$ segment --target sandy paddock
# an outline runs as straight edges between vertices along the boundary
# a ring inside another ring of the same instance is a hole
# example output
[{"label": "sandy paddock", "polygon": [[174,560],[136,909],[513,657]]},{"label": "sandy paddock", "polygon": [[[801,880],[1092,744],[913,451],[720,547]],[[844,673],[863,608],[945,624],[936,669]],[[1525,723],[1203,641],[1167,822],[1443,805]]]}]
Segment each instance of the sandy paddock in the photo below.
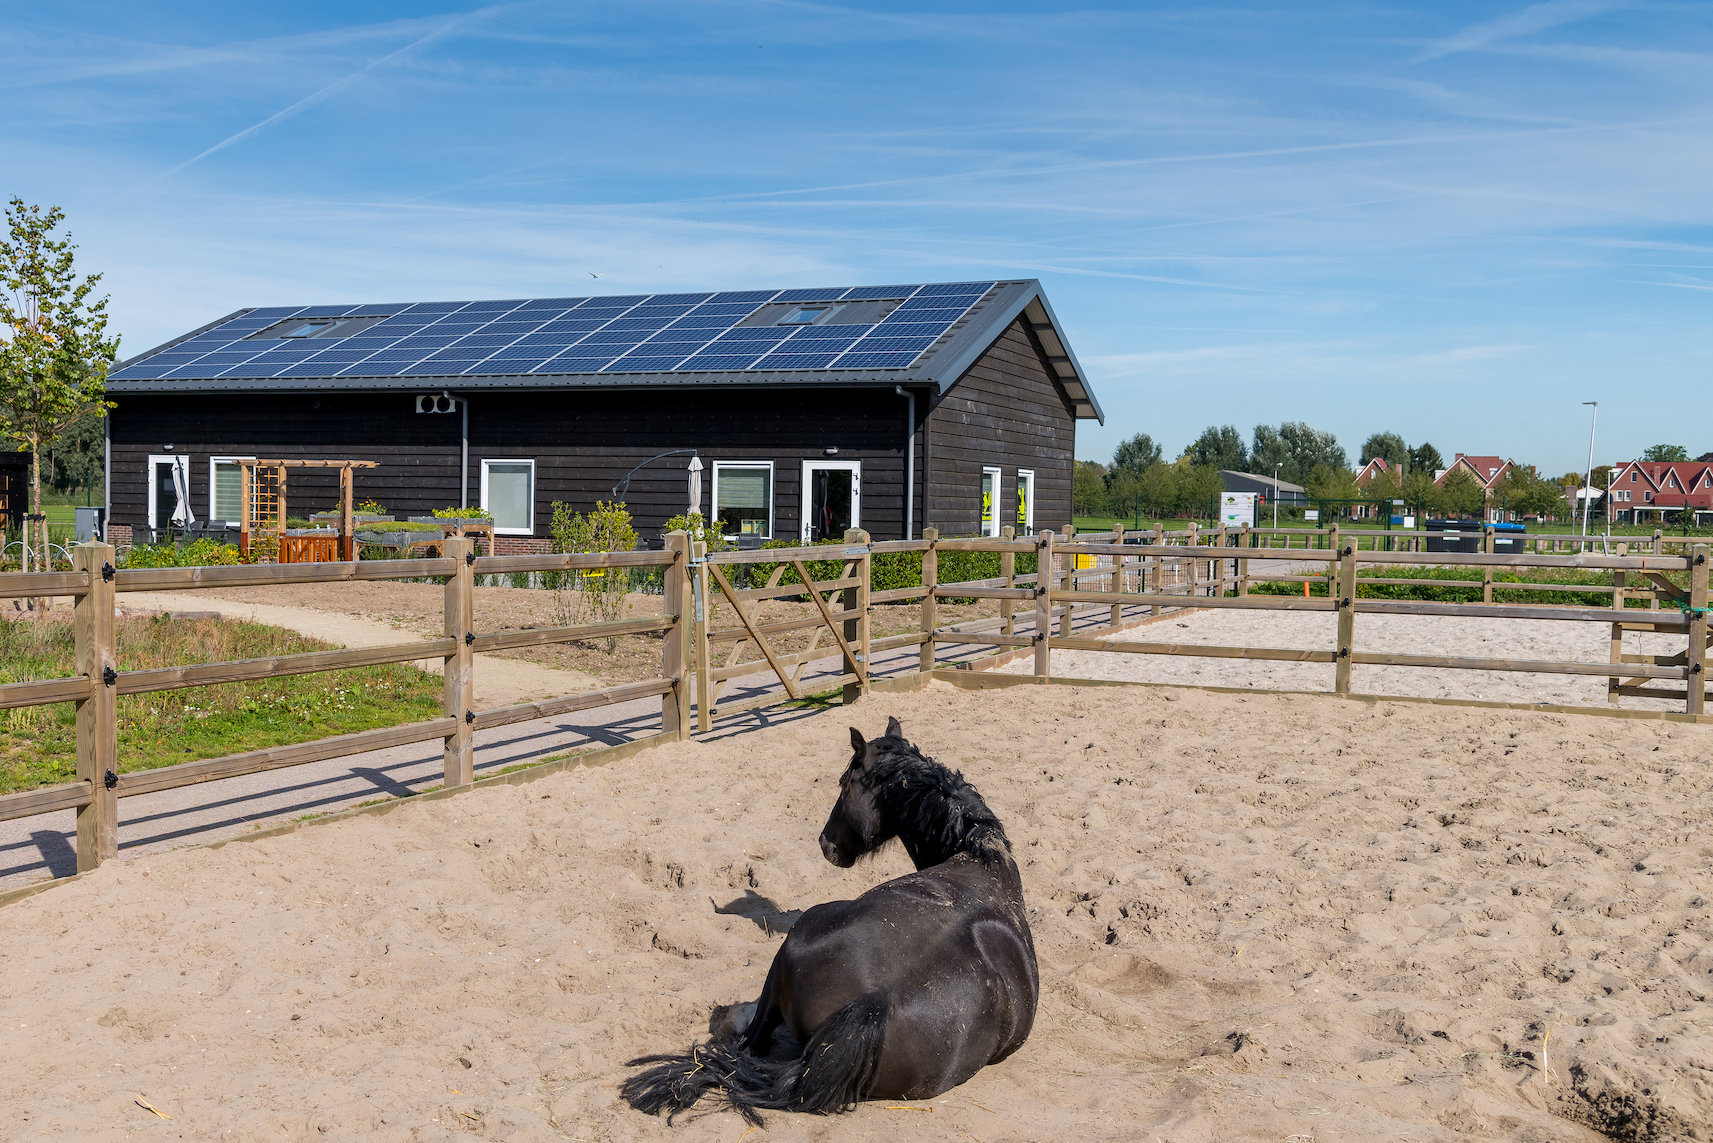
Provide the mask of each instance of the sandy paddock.
[{"label": "sandy paddock", "polygon": [[873,1103],[841,1118],[777,1115],[751,1140],[1600,1140],[1713,1138],[1713,840],[1708,827],[1713,727],[1549,714],[1131,687],[1020,687],[964,693],[939,684],[765,730],[664,748],[608,765],[302,829],[291,836],[141,857],[0,910],[0,1137],[22,1138],[674,1140],[737,1143],[746,1127],[727,1113],[667,1126],[617,1103],[626,1057],[688,1045],[716,1003],[752,999],[794,910],[855,891],[907,868],[897,848],[850,872],[826,865],[814,844],[847,754],[847,721],[873,734],[895,713],[923,748],[975,780],[1006,823],[1024,871],[1044,984],[1035,1034],[1016,1056],[928,1104]]},{"label": "sandy paddock", "polygon": [[[1355,620],[1355,649],[1369,652],[1603,664],[1609,661],[1610,626],[1598,623],[1449,616],[1401,616],[1358,613]],[[1335,671],[1332,664],[1053,650],[1050,669],[1056,677],[1175,683],[1206,686],[1332,691]],[[1352,684],[1356,693],[1607,707],[1607,677],[1363,665],[1353,666]],[[1337,648],[1335,613],[1209,609],[1171,614],[1111,637],[1123,641],[1320,650]],[[1682,634],[1626,632],[1625,652],[1674,655],[1683,651],[1686,640]],[[1627,697],[1620,704],[1623,709],[1684,711],[1684,702]],[[1001,668],[1010,673],[1032,674],[1032,659],[1026,656]],[[1650,685],[1669,690],[1671,683],[1657,680]]]}]

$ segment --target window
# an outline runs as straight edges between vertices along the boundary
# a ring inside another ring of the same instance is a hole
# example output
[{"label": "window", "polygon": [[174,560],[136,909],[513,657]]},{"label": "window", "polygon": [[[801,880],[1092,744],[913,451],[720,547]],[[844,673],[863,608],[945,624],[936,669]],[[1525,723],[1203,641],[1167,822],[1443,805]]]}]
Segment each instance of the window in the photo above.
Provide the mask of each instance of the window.
[{"label": "window", "polygon": [[773,466],[771,462],[717,462],[713,464],[712,511],[721,533],[728,538],[745,535],[753,535],[768,539],[772,538]]},{"label": "window", "polygon": [[311,338],[328,330],[334,323],[328,320],[322,321],[305,322],[288,328],[279,335],[282,339],[305,338]]},{"label": "window", "polygon": [[819,318],[827,312],[827,307],[803,307],[795,308],[778,321],[778,325],[807,325],[812,324]]},{"label": "window", "polygon": [[1630,479],[1632,483],[1636,482],[1638,479],[1638,474],[1635,470],[1630,473]]},{"label": "window", "polygon": [[1033,534],[1034,483],[1036,478],[1033,470],[1019,469],[1017,474],[1016,507],[1015,527],[1018,535]]},{"label": "window", "polygon": [[979,533],[984,536],[996,537],[999,533],[999,502],[1001,469],[997,468],[985,467],[982,471],[981,483],[980,524]]},{"label": "window", "polygon": [[481,461],[481,505],[492,515],[496,534],[533,535],[535,461],[531,460],[485,460]]},{"label": "window", "polygon": [[241,472],[237,457],[217,457],[210,458],[209,497],[209,518],[238,524],[241,512]]}]

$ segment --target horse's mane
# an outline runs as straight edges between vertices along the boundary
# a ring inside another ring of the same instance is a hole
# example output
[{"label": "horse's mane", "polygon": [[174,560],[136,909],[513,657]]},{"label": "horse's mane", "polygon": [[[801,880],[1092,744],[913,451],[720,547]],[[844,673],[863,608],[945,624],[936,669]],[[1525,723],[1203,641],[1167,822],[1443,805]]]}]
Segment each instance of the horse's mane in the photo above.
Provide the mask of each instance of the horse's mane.
[{"label": "horse's mane", "polygon": [[942,861],[959,852],[968,853],[987,866],[1010,856],[1011,844],[1001,824],[974,787],[960,773],[937,763],[897,734],[871,740],[875,759],[863,772],[862,783],[876,798],[914,859],[920,853],[936,853]]}]

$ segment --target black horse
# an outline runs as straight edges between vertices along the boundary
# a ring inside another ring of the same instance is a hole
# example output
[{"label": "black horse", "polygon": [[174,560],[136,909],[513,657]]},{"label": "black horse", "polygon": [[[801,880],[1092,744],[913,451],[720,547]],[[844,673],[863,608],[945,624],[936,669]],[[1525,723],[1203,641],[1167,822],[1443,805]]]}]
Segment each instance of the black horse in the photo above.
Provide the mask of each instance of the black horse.
[{"label": "black horse", "polygon": [[776,956],[751,1015],[685,1055],[647,1056],[629,1063],[652,1066],[626,1080],[620,1092],[633,1107],[651,1113],[683,1111],[708,1092],[717,1092],[748,1121],[761,1125],[759,1110],[842,1112],[869,1098],[927,1099],[964,1082],[983,1066],[1004,1059],[1022,1045],[1031,1030],[1038,1002],[1038,970],[1018,872],[1001,824],[971,785],[906,742],[896,719],[889,719],[886,736],[869,743],[852,727],[854,753],[819,844],[828,861],[844,869],[897,836],[919,871],[876,886],[855,900],[821,904],[804,912]]}]

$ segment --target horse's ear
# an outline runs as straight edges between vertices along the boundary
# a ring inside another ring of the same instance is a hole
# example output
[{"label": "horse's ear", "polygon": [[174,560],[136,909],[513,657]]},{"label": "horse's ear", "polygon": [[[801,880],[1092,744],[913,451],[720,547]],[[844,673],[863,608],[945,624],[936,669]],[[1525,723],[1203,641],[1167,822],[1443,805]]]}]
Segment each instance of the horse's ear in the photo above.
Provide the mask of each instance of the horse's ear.
[{"label": "horse's ear", "polygon": [[902,727],[899,721],[896,717],[889,717],[886,730],[886,736],[903,738]]},{"label": "horse's ear", "polygon": [[860,754],[866,749],[867,743],[863,736],[857,728],[851,726],[850,731],[853,749]]}]

